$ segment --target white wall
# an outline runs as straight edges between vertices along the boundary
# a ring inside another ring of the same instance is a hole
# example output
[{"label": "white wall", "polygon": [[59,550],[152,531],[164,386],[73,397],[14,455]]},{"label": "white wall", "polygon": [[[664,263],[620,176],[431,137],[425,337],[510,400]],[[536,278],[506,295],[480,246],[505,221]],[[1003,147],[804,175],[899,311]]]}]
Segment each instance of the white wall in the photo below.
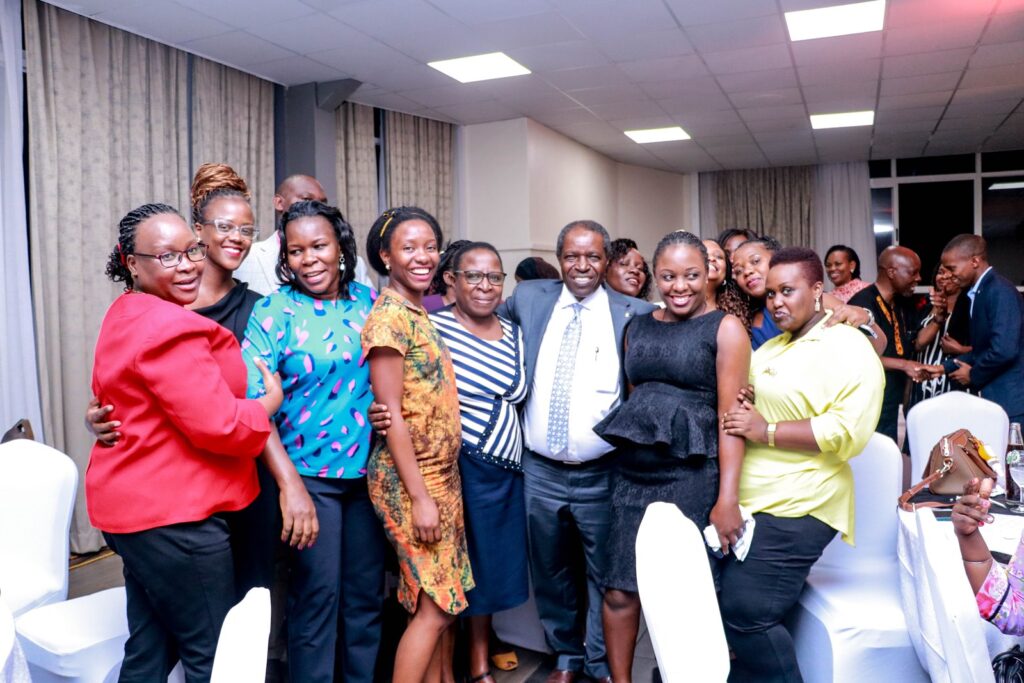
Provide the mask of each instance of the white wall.
[{"label": "white wall", "polygon": [[[696,175],[677,174],[619,163],[534,121],[524,118],[462,127],[457,152],[459,187],[458,200],[459,234],[465,238],[492,242],[502,252],[505,269],[511,274],[519,260],[530,255],[542,256],[555,265],[554,249],[558,230],[574,219],[593,219],[605,226],[613,237],[632,237],[648,259],[662,235],[679,228],[697,229],[691,218],[695,210]],[[515,284],[510,277],[506,292]]]}]

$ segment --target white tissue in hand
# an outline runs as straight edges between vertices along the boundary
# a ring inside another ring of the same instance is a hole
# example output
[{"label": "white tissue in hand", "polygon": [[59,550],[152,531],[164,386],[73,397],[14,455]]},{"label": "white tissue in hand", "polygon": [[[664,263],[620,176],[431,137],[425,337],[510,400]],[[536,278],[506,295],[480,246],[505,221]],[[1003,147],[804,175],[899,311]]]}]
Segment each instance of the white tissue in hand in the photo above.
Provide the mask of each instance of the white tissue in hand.
[{"label": "white tissue in hand", "polygon": [[[752,543],[756,522],[750,513],[743,506],[739,506],[741,516],[745,523],[741,534],[736,544],[732,546],[731,551],[735,556],[738,561],[743,561],[748,553]],[[721,545],[717,530],[713,525],[708,525],[703,532],[706,543],[711,550],[716,551],[721,551]]]}]

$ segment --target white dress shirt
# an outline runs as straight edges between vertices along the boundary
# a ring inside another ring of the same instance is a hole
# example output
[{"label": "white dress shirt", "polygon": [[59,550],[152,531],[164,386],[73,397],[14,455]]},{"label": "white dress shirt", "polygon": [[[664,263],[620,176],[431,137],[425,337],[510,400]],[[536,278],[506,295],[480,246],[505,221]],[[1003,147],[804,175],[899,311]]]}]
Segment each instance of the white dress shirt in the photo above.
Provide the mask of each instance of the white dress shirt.
[{"label": "white dress shirt", "polygon": [[[249,285],[249,289],[265,296],[277,291],[279,287],[279,281],[275,273],[280,251],[280,239],[276,230],[271,236],[266,239],[253,244],[247,256],[234,273],[234,278]],[[355,276],[355,281],[375,289],[375,285],[370,281],[365,263],[362,258],[357,256]]]},{"label": "white dress shirt", "polygon": [[969,315],[973,318],[973,308],[976,294],[984,277],[994,268],[990,265],[982,274],[968,291],[967,295],[970,301]]},{"label": "white dress shirt", "polygon": [[[593,432],[593,427],[620,403],[620,363],[608,297],[603,287],[579,302],[564,285],[544,332],[524,413],[524,434],[527,448],[540,455],[563,462],[584,462],[595,459],[611,451],[613,447]],[[547,444],[548,416],[555,374],[563,333],[573,317],[572,306],[580,302],[580,336],[569,400],[568,447],[559,453],[552,453]]]}]

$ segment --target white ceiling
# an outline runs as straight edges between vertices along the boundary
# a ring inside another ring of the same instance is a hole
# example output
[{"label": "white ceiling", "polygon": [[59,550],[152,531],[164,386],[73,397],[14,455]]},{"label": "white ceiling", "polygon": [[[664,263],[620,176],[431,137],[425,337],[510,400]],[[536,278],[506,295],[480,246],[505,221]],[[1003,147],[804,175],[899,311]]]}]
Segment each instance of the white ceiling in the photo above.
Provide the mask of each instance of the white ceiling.
[{"label": "white ceiling", "polygon": [[[675,171],[711,170],[1024,148],[1024,0],[888,0],[884,31],[790,43],[782,12],[839,4],[846,0],[72,0],[53,4],[287,85],[352,77],[364,83],[351,98],[361,103],[467,124],[528,116],[619,161]],[[428,61],[501,50],[532,70],[532,75],[463,85],[426,66]],[[811,131],[808,114],[875,108],[874,127]],[[694,139],[638,146],[622,134],[625,129],[681,125]]]}]

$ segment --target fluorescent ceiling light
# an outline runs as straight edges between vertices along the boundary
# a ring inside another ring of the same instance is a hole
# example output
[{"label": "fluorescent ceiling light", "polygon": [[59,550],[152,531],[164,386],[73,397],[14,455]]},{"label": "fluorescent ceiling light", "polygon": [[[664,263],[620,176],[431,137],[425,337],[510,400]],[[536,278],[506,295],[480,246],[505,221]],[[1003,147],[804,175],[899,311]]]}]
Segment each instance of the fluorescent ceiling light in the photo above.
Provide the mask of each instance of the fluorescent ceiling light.
[{"label": "fluorescent ceiling light", "polygon": [[1024,182],[1014,181],[1016,182],[1001,182],[992,184],[988,189],[991,190],[1003,190],[1020,189],[1024,189]]},{"label": "fluorescent ceiling light", "polygon": [[868,2],[861,2],[807,10],[786,12],[785,17],[788,27],[791,41],[805,40],[882,30],[885,12],[885,0],[873,0]]},{"label": "fluorescent ceiling light", "polygon": [[486,54],[432,62],[427,63],[430,67],[434,68],[462,83],[466,83],[528,74],[532,72],[500,51]]},{"label": "fluorescent ceiling light", "polygon": [[874,112],[870,110],[866,111],[862,111],[827,114],[816,114],[810,116],[811,125],[813,129],[822,129],[873,125],[874,118]]},{"label": "fluorescent ceiling light", "polygon": [[662,128],[625,131],[626,135],[636,142],[642,144],[668,141],[687,140],[691,138],[680,126]]}]

